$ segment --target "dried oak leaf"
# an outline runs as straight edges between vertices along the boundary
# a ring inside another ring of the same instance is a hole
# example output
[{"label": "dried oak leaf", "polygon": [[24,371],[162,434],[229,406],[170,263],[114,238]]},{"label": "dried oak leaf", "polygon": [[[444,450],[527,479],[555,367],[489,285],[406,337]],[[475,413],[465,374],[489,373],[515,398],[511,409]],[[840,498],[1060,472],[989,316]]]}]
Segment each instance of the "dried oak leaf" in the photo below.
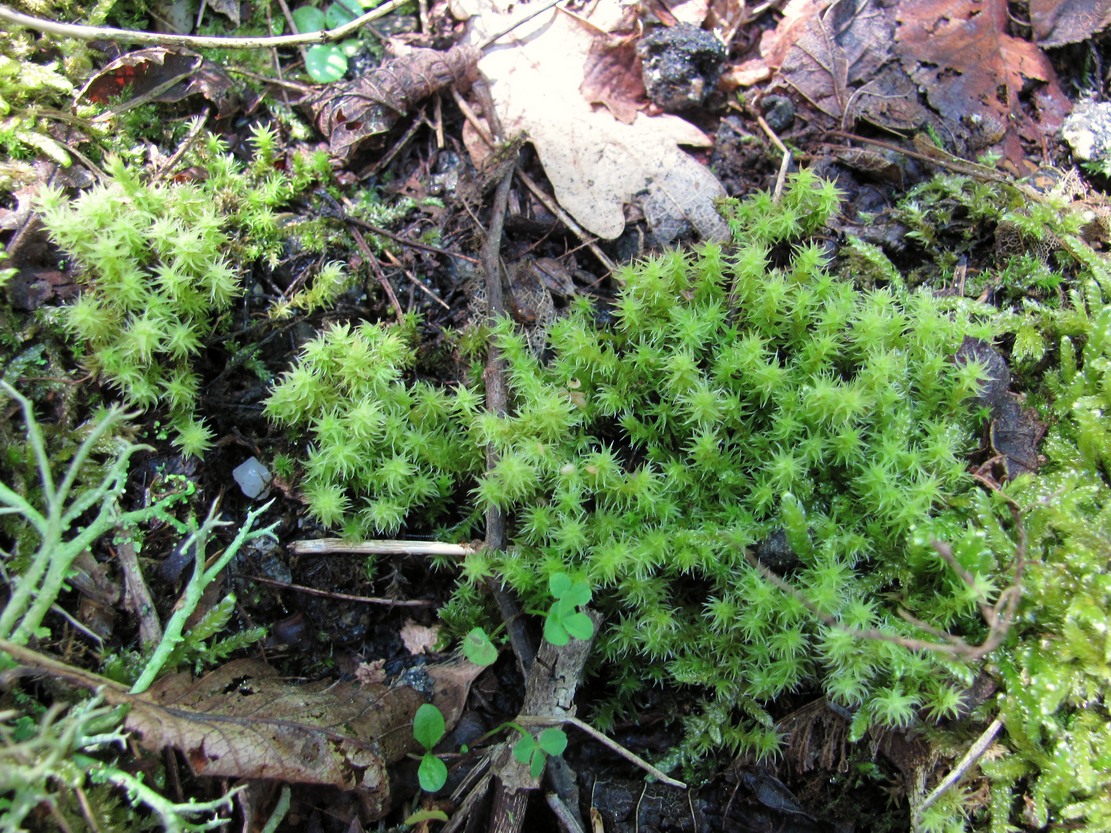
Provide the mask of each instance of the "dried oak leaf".
[{"label": "dried oak leaf", "polygon": [[[707,239],[728,239],[728,228],[715,209],[715,202],[725,191],[713,174],[678,146],[708,146],[711,140],[694,126],[675,116],[648,117],[639,112],[632,124],[622,124],[607,110],[594,108],[580,92],[587,55],[598,31],[609,31],[611,21],[593,18],[585,23],[560,9],[527,22],[485,52],[479,65],[490,84],[491,94],[506,135],[525,134],[535,148],[560,204],[589,232],[604,239],[615,239],[625,228],[625,204],[640,204],[656,236],[666,244],[688,223]],[[489,9],[473,20],[469,35],[477,40],[506,27],[506,18]],[[463,134],[473,159],[480,161],[489,150],[481,146],[472,130]],[[597,4],[596,15],[618,12],[617,4]]]},{"label": "dried oak leaf", "polygon": [[612,113],[613,117],[625,124],[632,124],[638,113],[646,104],[646,93],[641,72],[641,62],[636,50],[637,35],[633,34],[607,34],[594,39],[585,64],[581,92],[588,102],[602,104]]},{"label": "dried oak leaf", "polygon": [[1070,107],[1049,61],[1035,44],[1007,35],[1009,17],[1007,0],[908,0],[897,5],[897,50],[905,71],[924,91],[928,101],[973,151],[1002,143],[1005,159],[1018,168],[1025,159],[1020,140],[1036,141],[1058,130]]},{"label": "dried oak leaf", "polygon": [[1030,17],[1036,42],[1044,49],[1085,41],[1111,25],[1111,0],[1030,0]]},{"label": "dried oak leaf", "polygon": [[391,59],[367,74],[346,83],[328,86],[305,101],[322,133],[328,141],[331,154],[339,160],[347,160],[362,142],[375,135],[386,132],[418,102],[453,84],[466,85],[473,81],[480,52],[477,48],[467,45],[458,45],[445,52],[429,49],[415,49],[406,56]]}]

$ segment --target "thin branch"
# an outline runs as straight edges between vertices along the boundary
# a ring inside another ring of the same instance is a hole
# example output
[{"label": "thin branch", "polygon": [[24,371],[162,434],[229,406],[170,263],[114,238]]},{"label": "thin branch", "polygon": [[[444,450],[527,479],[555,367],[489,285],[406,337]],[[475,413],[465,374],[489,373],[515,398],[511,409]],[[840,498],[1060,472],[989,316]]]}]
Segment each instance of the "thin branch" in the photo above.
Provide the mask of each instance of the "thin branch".
[{"label": "thin branch", "polygon": [[[899,614],[912,625],[926,631],[940,641],[934,642],[896,635],[877,629],[861,629],[848,627],[835,617],[819,609],[800,591],[772,571],[746,550],[745,555],[747,562],[772,584],[801,603],[824,624],[858,638],[894,643],[910,650],[920,650],[959,657],[971,661],[978,660],[989,654],[1002,644],[1012,625],[1021,595],[1028,541],[1019,506],[1012,498],[995,489],[1006,501],[1015,525],[1016,543],[1012,584],[1000,593],[994,604],[988,604],[985,598],[980,601],[981,614],[988,627],[988,633],[981,645],[970,645],[960,637],[942,632],[919,621],[904,610]],[[935,541],[932,546],[967,586],[979,592],[974,577],[957,564],[947,543]]]},{"label": "thin branch", "polygon": [[964,777],[967,772],[983,755],[991,745],[1003,726],[1002,720],[995,718],[968,750],[958,763],[914,811],[916,820],[920,818],[921,814]]},{"label": "thin branch", "polygon": [[148,45],[173,46],[191,48],[258,49],[325,43],[343,39],[366,24],[385,16],[406,4],[410,0],[391,0],[376,9],[334,29],[304,34],[262,37],[233,37],[180,35],[61,23],[24,14],[5,6],[0,6],[0,20],[57,37],[88,41],[101,40]]},{"label": "thin branch", "polygon": [[663,783],[682,789],[687,789],[687,785],[683,782],[669,776],[645,760],[597,730],[577,717],[570,717],[566,721],[636,765],[643,769]]},{"label": "thin branch", "polygon": [[392,287],[384,273],[376,257],[358,228],[351,227],[350,231],[368,266],[375,275],[390,301],[400,322],[404,317],[404,311],[400,304]]},{"label": "thin branch", "polygon": [[323,590],[271,579],[251,574],[236,574],[236,577],[275,587],[292,590],[309,595],[359,603],[379,605],[394,607],[424,607],[435,606],[436,602],[429,600],[402,600],[379,597],[368,597]]},{"label": "thin branch", "polygon": [[292,553],[306,555],[345,554],[418,555],[434,556],[439,555],[459,557],[465,557],[477,551],[475,547],[467,544],[454,544],[442,542],[409,541],[397,540],[374,540],[358,542],[351,542],[336,538],[317,539],[294,541],[289,547]]}]

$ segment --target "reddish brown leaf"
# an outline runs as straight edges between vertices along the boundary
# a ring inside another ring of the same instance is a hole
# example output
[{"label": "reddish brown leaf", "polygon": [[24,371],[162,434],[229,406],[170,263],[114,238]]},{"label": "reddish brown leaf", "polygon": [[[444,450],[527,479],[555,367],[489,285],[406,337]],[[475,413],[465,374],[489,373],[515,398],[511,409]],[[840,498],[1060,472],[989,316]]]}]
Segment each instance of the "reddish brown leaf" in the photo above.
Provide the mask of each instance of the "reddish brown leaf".
[{"label": "reddish brown leaf", "polygon": [[130,104],[151,101],[167,103],[179,101],[194,94],[200,94],[216,105],[220,118],[230,115],[237,103],[230,78],[209,61],[189,50],[152,47],[128,53],[111,62],[89,80],[76,97],[104,105],[126,96]]},{"label": "reddish brown leaf", "polygon": [[465,84],[473,80],[481,52],[474,46],[459,45],[446,52],[427,49],[414,49],[408,56],[390,60],[366,75],[344,84],[328,87],[306,101],[321,131],[328,141],[332,154],[339,159],[347,159],[361,142],[377,134],[385,132],[416,103],[453,84]]},{"label": "reddish brown leaf", "polygon": [[801,29],[797,23],[793,29],[799,36],[787,53],[781,68],[782,77],[828,115],[840,119],[849,111],[855,84],[871,81],[890,57],[890,47],[894,24],[882,9],[864,0],[844,0],[831,4],[822,14],[806,19]]},{"label": "reddish brown leaf", "polygon": [[1085,41],[1111,24],[1111,0],[1030,0],[1030,16],[1036,42],[1045,49]]},{"label": "reddish brown leaf", "polygon": [[646,105],[645,90],[641,73],[641,63],[636,51],[636,35],[599,35],[592,44],[584,68],[584,76],[580,89],[587,101],[605,105],[616,119],[626,124],[632,124],[638,111]]},{"label": "reddish brown leaf", "polygon": [[124,96],[138,97],[149,93],[153,90],[163,90],[188,78],[204,61],[199,54],[184,50],[173,50],[162,47],[152,47],[125,54],[112,61],[90,79],[78,94],[78,101],[83,98],[95,103],[107,104]]},{"label": "reddish brown leaf", "polygon": [[[1004,0],[908,0],[897,5],[899,56],[908,75],[924,90],[930,104],[966,143],[968,152],[1002,143],[1007,160],[1018,167],[1024,159],[1019,137],[1034,141],[1057,132],[1069,106],[1047,57],[1033,44],[1008,35],[1008,5]],[[1032,91],[1029,110],[1023,100]]]}]

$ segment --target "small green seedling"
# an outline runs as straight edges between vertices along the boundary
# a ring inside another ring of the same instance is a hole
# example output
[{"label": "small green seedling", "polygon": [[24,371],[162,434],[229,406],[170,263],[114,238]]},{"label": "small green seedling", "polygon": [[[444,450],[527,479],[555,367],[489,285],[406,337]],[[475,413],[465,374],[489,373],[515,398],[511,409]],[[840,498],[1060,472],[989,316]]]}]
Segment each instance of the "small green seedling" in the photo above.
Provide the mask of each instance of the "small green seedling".
[{"label": "small green seedling", "polygon": [[462,645],[462,652],[467,659],[476,665],[485,667],[491,665],[497,660],[498,652],[485,630],[480,627],[475,627],[465,636]]},{"label": "small green seedling", "polygon": [[432,751],[445,734],[445,721],[440,709],[430,704],[422,704],[416,712],[413,723],[413,735],[425,750],[418,769],[418,779],[421,787],[426,791],[432,793],[441,789],[447,781],[448,773],[446,765]]},{"label": "small green seedling", "polygon": [[552,727],[544,730],[536,737],[515,724],[510,724],[521,733],[521,738],[514,747],[513,752],[514,756],[520,763],[529,765],[530,773],[533,778],[538,778],[544,769],[548,755],[561,755],[567,747],[568,739],[562,728]]},{"label": "small green seedling", "polygon": [[592,593],[589,583],[584,579],[572,579],[568,574],[560,572],[551,576],[549,583],[550,591],[555,600],[546,616],[544,626],[544,636],[547,641],[556,646],[567,645],[571,638],[586,640],[593,636],[594,630],[592,619],[577,608],[587,605],[591,601]]}]

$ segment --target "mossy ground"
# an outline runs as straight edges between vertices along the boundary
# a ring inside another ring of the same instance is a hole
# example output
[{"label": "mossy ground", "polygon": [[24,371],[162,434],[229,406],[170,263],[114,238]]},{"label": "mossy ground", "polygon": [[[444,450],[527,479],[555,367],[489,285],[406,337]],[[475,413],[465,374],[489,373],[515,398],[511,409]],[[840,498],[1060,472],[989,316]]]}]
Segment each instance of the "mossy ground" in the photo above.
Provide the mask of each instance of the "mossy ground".
[{"label": "mossy ground", "polygon": [[[250,570],[341,591],[426,593],[454,633],[493,620],[485,581],[505,582],[535,611],[546,608],[548,577],[561,571],[588,581],[605,619],[583,710],[602,727],[661,726],[651,756],[700,774],[720,773],[736,755],[737,794],[759,796],[752,772],[779,772],[814,813],[849,796],[892,794],[896,809],[880,814],[891,829],[907,829],[915,805],[995,716],[1007,725],[977,772],[914,820],[918,830],[1110,829],[1107,690],[1111,677],[1108,484],[1111,335],[1103,213],[1011,185],[940,175],[918,185],[886,217],[839,217],[836,188],[803,172],[778,203],[764,192],[724,207],[737,240],[644,257],[569,305],[539,356],[508,319],[457,337],[464,282],[449,260],[419,259],[385,240],[371,240],[453,303],[455,321],[415,290],[405,306],[424,312],[395,324],[375,282],[351,279],[363,256],[334,212],[338,203],[375,224],[410,222],[412,238],[458,240],[467,221],[460,207],[382,191],[389,177],[411,190],[432,143],[404,152],[373,188],[339,180],[302,141],[306,127],[276,102],[253,127],[210,127],[182,162],[198,180],[156,182],[150,142],[165,159],[192,130],[185,108],[150,104],[87,139],[109,178],[83,196],[44,193],[38,208],[58,247],[85,293],[73,306],[49,296],[36,312],[5,307],[4,373],[45,409],[51,454],[64,465],[103,401],[146,408],[138,429],[155,447],[119,499],[137,507],[176,471],[186,472],[205,499],[213,499],[245,446],[275,468],[284,539],[334,530],[353,538],[382,534],[481,535],[483,510],[494,505],[510,517],[512,549],[436,566],[408,562],[317,566],[258,555]],[[269,594],[239,579],[240,608],[213,605],[208,627],[270,625],[292,670],[322,672],[354,652],[409,663],[395,635],[402,619]],[[0,125],[5,189],[34,180],[33,158],[65,153],[40,110],[60,106],[98,58],[82,46],[63,60],[24,36],[8,41],[0,65],[0,96],[15,108]],[[1006,467],[988,466],[1001,423],[983,397],[987,350],[1049,430],[1030,474],[1005,483]],[[1003,645],[985,657],[908,649],[900,640],[978,644],[993,632],[982,611],[1012,584],[1021,535],[1009,502],[1017,502],[1026,538],[1023,603]],[[494,343],[506,359],[513,412],[501,419],[484,413],[480,374],[456,369],[482,357],[453,349]],[[36,463],[9,417],[3,482],[34,498]],[[847,753],[817,760],[800,751],[807,705],[825,700],[826,740]],[[113,674],[131,677],[141,664],[130,626],[111,632]],[[901,228],[900,248],[840,237],[836,229],[855,223]],[[506,248],[548,247],[555,256],[575,243],[520,230]],[[29,553],[30,539],[7,517],[3,547]],[[174,545],[166,529],[148,531],[146,561]],[[858,183],[842,169],[823,167],[851,198]],[[107,818],[121,818],[110,794],[90,793]],[[68,624],[58,618],[49,645],[73,644]],[[496,699],[511,711],[514,684],[506,671]],[[171,581],[155,582],[166,615],[176,597]],[[145,11],[119,8],[110,22],[137,22]],[[948,546],[965,579],[940,557],[934,541]],[[247,503],[230,490],[225,506],[241,516]],[[3,60],[38,68],[18,79]],[[84,370],[98,374],[97,385],[71,383]],[[80,820],[80,807],[66,801],[61,817]],[[984,345],[959,359],[966,337]],[[918,769],[904,742],[926,755]],[[180,662],[202,662],[197,645]]]}]

